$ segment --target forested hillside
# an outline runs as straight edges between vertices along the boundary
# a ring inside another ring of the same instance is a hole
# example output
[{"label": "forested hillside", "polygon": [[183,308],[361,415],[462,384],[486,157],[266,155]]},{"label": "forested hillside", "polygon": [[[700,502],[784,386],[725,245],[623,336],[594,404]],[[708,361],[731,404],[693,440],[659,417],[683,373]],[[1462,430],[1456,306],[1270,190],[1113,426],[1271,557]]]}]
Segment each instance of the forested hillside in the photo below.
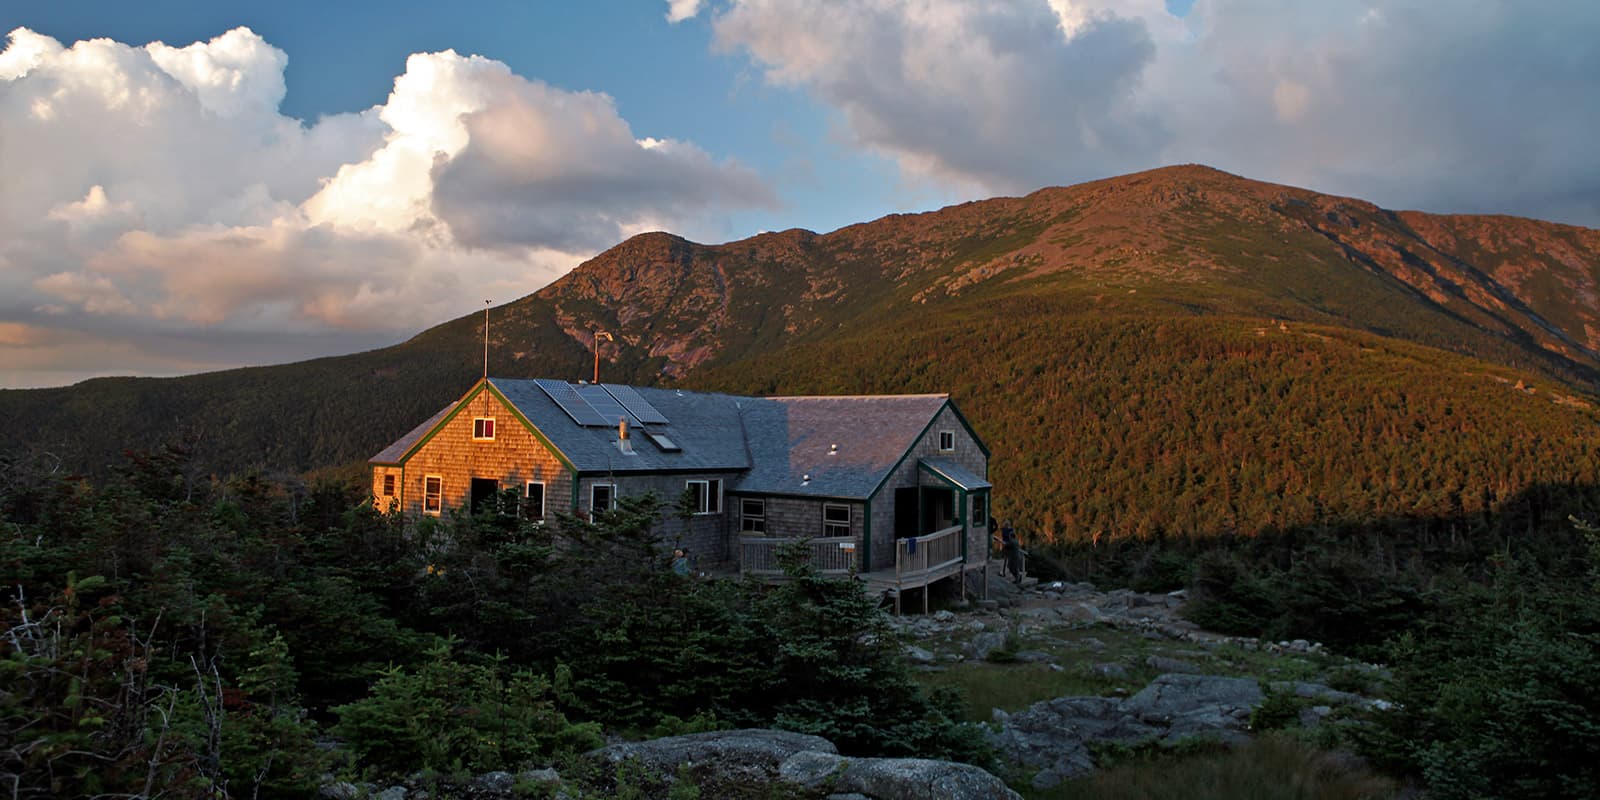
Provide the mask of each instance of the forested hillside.
[{"label": "forested hillside", "polygon": [[[1047,537],[1255,532],[1322,519],[1362,519],[1486,508],[1531,486],[1592,483],[1596,458],[1590,395],[1596,385],[1600,232],[1521,219],[1394,213],[1363,202],[1250,181],[1203,167],[1177,167],[914,215],[896,215],[822,235],[794,230],[712,247],[651,233],[621,243],[540,292],[493,311],[491,371],[508,376],[586,377],[593,329],[617,334],[600,352],[607,379],[757,392],[951,391],[997,450],[996,475],[1004,507]],[[339,358],[173,379],[102,379],[63,389],[0,392],[0,450],[44,452],[73,469],[101,475],[123,450],[185,440],[199,472],[224,475],[255,467],[292,473],[359,462],[463,391],[482,369],[482,316],[473,314],[435,328],[395,347]]]},{"label": "forested hillside", "polygon": [[1234,317],[1076,316],[1049,295],[1014,297],[924,325],[894,326],[845,340],[798,348],[697,376],[697,384],[783,394],[949,390],[994,450],[995,514],[1012,517],[1046,541],[1267,532],[1320,522],[1371,522],[1489,511],[1528,488],[1591,485],[1600,470],[1600,420],[1591,404],[1562,384],[1391,339],[1333,328]]}]

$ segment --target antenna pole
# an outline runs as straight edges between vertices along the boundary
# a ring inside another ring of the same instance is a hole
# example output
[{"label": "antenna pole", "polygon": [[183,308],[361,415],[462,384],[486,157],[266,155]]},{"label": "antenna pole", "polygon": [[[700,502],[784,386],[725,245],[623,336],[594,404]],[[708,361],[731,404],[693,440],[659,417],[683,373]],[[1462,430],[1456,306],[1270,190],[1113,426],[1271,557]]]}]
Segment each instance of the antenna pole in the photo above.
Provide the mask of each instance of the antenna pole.
[{"label": "antenna pole", "polygon": [[598,384],[599,357],[598,350],[600,340],[603,338],[608,341],[614,341],[614,337],[608,332],[602,330],[594,332],[594,356],[593,383]]},{"label": "antenna pole", "polygon": [[484,331],[484,357],[483,376],[486,380],[488,373],[489,335],[489,314],[490,306],[492,301],[486,299]]}]

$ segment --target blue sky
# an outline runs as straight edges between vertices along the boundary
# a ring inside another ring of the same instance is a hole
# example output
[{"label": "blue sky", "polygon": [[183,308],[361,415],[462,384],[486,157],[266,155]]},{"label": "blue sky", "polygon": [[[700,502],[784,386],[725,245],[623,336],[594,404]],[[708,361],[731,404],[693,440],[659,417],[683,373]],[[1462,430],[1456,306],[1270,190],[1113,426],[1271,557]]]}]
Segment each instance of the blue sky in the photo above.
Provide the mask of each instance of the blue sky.
[{"label": "blue sky", "polygon": [[711,243],[794,226],[824,231],[879,216],[1189,162],[1403,208],[1441,212],[1508,213],[1600,227],[1600,4],[1587,1],[1427,0],[723,0],[431,3],[60,2],[0,6],[0,191],[0,387],[56,385],[104,374],[165,375],[342,353],[396,342],[429,325],[530,293],[630,234],[659,228]]}]

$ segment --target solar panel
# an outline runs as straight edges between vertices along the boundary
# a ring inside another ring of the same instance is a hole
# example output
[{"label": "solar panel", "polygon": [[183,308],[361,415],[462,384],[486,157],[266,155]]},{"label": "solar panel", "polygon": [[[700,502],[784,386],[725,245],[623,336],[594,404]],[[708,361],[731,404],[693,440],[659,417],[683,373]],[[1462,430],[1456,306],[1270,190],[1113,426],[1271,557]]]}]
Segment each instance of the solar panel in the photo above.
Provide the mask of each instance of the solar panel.
[{"label": "solar panel", "polygon": [[647,424],[668,424],[669,420],[658,410],[641,396],[639,392],[630,386],[605,384],[601,386],[609,393],[638,420]]},{"label": "solar panel", "polygon": [[578,424],[584,426],[606,426],[615,424],[614,420],[610,422],[586,402],[573,386],[564,381],[549,379],[536,379],[535,383],[565,412]]},{"label": "solar panel", "polygon": [[626,418],[630,424],[637,426],[637,421],[615,398],[599,385],[589,384],[582,384],[575,387],[577,394],[601,417],[605,420],[604,425],[616,425],[619,420]]}]

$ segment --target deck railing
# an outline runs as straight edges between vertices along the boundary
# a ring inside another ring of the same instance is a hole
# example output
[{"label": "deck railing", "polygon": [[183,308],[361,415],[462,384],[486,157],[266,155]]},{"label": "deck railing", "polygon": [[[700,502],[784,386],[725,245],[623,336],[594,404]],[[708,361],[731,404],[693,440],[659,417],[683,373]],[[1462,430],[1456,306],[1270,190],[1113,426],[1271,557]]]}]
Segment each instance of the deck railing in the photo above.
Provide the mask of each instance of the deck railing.
[{"label": "deck railing", "polygon": [[[838,575],[848,574],[857,570],[856,543],[855,537],[817,537],[803,540],[809,551],[809,562],[819,574]],[[782,575],[783,570],[779,562],[779,550],[783,547],[802,540],[794,538],[776,538],[756,536],[740,536],[740,568],[743,573],[762,575]]]},{"label": "deck railing", "polygon": [[896,540],[896,576],[908,576],[939,570],[963,562],[962,543],[963,527],[959,525],[921,536]]}]

